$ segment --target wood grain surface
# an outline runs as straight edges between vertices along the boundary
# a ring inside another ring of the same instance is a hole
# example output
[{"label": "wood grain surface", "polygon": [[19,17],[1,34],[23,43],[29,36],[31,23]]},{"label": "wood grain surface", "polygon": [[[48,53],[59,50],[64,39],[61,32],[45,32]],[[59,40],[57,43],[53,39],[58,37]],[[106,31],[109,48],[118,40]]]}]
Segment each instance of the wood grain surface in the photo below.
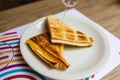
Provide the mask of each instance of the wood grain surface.
[{"label": "wood grain surface", "polygon": [[[13,8],[8,10],[2,11],[0,13],[0,32],[3,32],[10,29],[26,24],[31,22],[37,19],[47,15],[50,14],[55,14],[60,12],[64,10],[64,6],[63,5],[60,1],[61,0],[43,0],[35,2],[22,6]],[[79,2],[75,7],[77,10],[81,12],[88,17],[94,21],[102,26],[113,34],[118,38],[120,39],[120,0],[78,0]],[[120,65],[116,68],[106,76],[101,80],[120,80]]]},{"label": "wood grain surface", "polygon": [[102,80],[120,80],[120,66],[119,64],[116,68],[107,75],[102,78]]}]

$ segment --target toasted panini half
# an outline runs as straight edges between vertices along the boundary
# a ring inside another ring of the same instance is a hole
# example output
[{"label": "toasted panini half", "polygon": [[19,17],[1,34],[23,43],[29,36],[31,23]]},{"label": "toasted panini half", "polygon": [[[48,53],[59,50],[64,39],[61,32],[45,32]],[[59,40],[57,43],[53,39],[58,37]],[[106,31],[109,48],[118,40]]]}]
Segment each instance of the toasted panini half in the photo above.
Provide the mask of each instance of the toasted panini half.
[{"label": "toasted panini half", "polygon": [[46,23],[49,30],[50,35],[50,39],[52,43],[59,43],[71,45],[75,46],[84,47],[88,46],[92,46],[94,41],[93,38],[90,37],[84,33],[74,29],[69,26],[61,21],[61,20],[56,17],[52,15],[50,15],[46,17]]},{"label": "toasted panini half", "polygon": [[[26,41],[27,43],[31,48],[36,55],[47,63],[52,67],[56,69],[65,70],[70,66],[68,62],[67,62],[63,56],[63,53],[61,56],[61,53],[56,52],[60,49],[61,51],[61,47],[64,45],[60,45],[54,44],[56,45],[49,43],[49,42],[47,38],[46,39],[47,35],[46,37],[47,34],[46,33],[42,33],[42,34],[35,36]],[[54,49],[53,51],[53,48],[52,50],[53,46],[55,46]],[[40,45],[45,45],[43,47]],[[52,45],[52,48],[51,47],[50,45]],[[40,43],[44,42],[43,43],[43,44]],[[48,46],[50,47],[47,47]]]},{"label": "toasted panini half", "polygon": [[29,39],[33,41],[44,49],[48,52],[55,56],[55,57],[60,58],[64,56],[64,50],[63,52],[64,46],[63,44],[56,43],[52,43],[50,42],[50,38],[48,37],[50,37],[48,33],[49,32],[44,32],[38,35],[34,36],[31,38]]}]

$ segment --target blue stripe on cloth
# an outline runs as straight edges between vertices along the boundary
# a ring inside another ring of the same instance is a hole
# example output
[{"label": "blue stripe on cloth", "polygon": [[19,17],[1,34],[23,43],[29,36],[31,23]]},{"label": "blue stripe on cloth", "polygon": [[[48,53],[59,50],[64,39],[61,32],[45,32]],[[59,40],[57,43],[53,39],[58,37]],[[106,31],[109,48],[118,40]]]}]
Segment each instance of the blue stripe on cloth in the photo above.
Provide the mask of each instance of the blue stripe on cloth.
[{"label": "blue stripe on cloth", "polygon": [[19,44],[19,41],[15,41],[17,42],[13,42],[7,43],[11,45],[18,44]]},{"label": "blue stripe on cloth", "polygon": [[40,74],[32,70],[24,69],[15,69],[17,70],[13,70],[0,74],[0,77],[2,77],[12,73],[23,72],[28,72],[32,73],[36,75],[42,80],[46,80],[46,78]]},{"label": "blue stripe on cloth", "polygon": [[85,78],[85,80],[89,80],[89,78]]},{"label": "blue stripe on cloth", "polygon": [[0,42],[0,46],[5,46],[6,44],[2,42]]},{"label": "blue stripe on cloth", "polygon": [[19,41],[15,41],[17,42],[13,42],[5,43],[0,43],[0,46],[4,46],[9,45],[19,44]]}]

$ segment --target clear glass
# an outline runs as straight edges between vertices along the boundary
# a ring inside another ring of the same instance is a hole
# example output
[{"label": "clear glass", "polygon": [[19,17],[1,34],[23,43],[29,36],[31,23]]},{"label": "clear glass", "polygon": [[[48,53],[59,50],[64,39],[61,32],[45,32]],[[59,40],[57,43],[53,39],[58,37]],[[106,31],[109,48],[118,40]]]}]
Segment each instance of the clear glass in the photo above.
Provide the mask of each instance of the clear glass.
[{"label": "clear glass", "polygon": [[65,16],[66,16],[66,12],[68,8],[73,8],[75,5],[76,7],[76,5],[78,2],[78,0],[61,0],[65,7],[63,17],[63,21]]},{"label": "clear glass", "polygon": [[76,5],[78,2],[78,0],[61,0],[65,7],[69,7],[70,8],[76,6]]},{"label": "clear glass", "polygon": [[7,43],[0,41],[0,71],[4,68],[10,63],[11,63],[12,60],[14,56],[14,51],[12,47],[9,43]]}]

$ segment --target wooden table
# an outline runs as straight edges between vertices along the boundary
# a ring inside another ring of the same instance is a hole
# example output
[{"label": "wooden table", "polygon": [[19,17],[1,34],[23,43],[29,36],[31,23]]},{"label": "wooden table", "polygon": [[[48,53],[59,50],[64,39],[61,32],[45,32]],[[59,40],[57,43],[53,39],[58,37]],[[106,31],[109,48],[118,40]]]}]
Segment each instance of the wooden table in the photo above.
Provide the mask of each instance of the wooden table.
[{"label": "wooden table", "polygon": [[[37,19],[47,15],[50,14],[55,14],[64,10],[64,6],[63,5],[60,1],[61,0],[42,0],[40,1],[39,1],[22,6],[18,7],[3,11],[0,12],[0,32],[4,32],[5,31],[16,27],[22,25],[29,23]],[[75,8],[79,11],[86,15],[87,17],[91,18],[91,19],[99,24],[105,28],[113,34],[120,39],[120,0],[79,0],[79,2]],[[120,64],[119,66],[115,68],[115,69],[102,79],[103,80],[120,80]]]}]

